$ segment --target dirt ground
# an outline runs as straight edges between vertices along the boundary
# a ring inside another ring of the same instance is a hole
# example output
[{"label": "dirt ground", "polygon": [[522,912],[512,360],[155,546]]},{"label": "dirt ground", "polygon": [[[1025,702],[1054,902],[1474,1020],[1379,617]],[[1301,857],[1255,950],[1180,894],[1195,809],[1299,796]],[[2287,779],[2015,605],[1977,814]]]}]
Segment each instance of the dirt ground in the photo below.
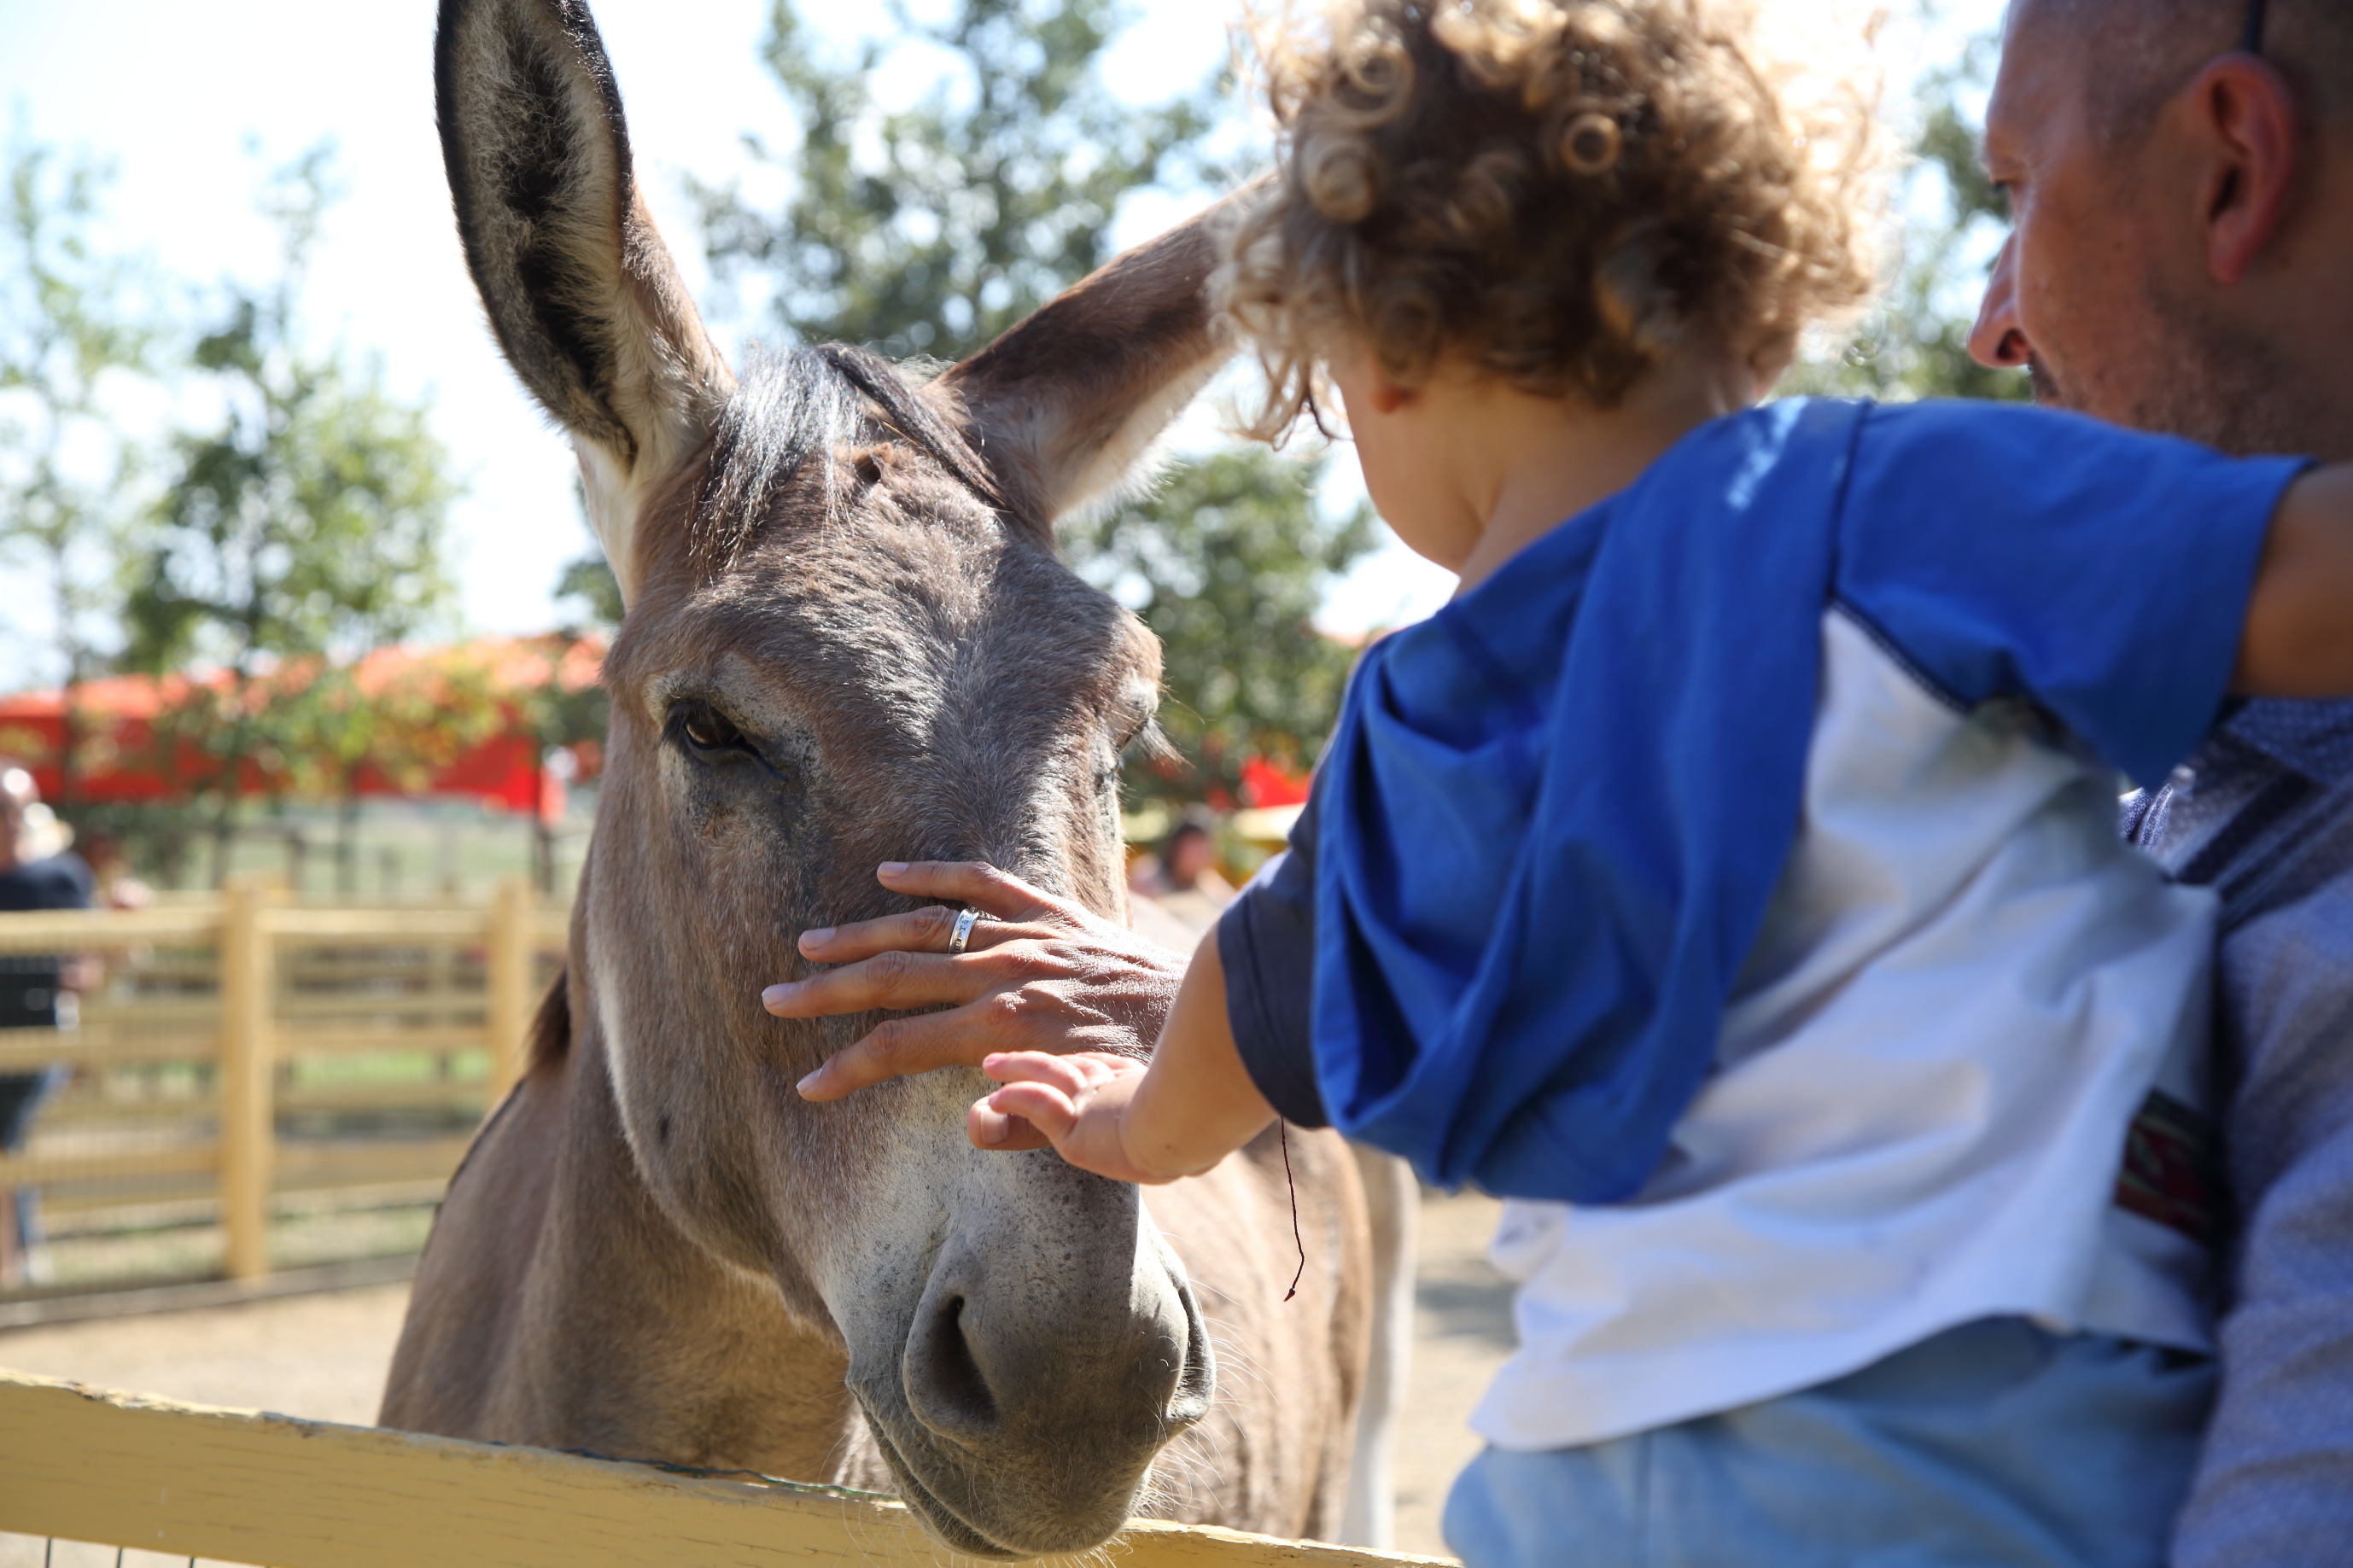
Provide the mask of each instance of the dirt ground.
[{"label": "dirt ground", "polygon": [[[1492,1198],[1468,1194],[1426,1196],[1422,1208],[1419,1259],[1417,1273],[1417,1330],[1396,1476],[1398,1551],[1448,1556],[1439,1527],[1447,1488],[1482,1446],[1468,1426],[1469,1415],[1515,1342],[1510,1310],[1510,1286],[1484,1258],[1503,1205]],[[0,1361],[6,1355],[5,1340],[0,1338]]]},{"label": "dirt ground", "polygon": [[[0,1331],[0,1366],[202,1404],[262,1408],[316,1419],[357,1424],[372,1422],[406,1300],[406,1286],[385,1286],[239,1306]],[[1398,1478],[1399,1549],[1436,1555],[1445,1552],[1438,1524],[1447,1486],[1479,1446],[1466,1426],[1468,1415],[1513,1342],[1506,1285],[1482,1258],[1500,1207],[1491,1200],[1467,1195],[1430,1197],[1424,1204],[1416,1342]],[[38,1541],[0,1534],[0,1568],[33,1568],[44,1560]],[[59,1543],[50,1568],[101,1568],[112,1552]],[[179,1561],[132,1552],[123,1568]]]}]

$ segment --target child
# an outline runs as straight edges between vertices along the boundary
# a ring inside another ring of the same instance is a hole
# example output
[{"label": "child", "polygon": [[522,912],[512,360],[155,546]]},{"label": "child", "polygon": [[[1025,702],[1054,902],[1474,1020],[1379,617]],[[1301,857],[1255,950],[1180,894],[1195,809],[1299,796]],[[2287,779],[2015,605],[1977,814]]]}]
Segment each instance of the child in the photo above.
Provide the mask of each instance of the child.
[{"label": "child", "polygon": [[1409,545],[1462,576],[1451,606],[1366,652],[1290,859],[1233,906],[1188,973],[1150,1066],[1108,1055],[995,1057],[970,1131],[982,1146],[1019,1145],[1035,1127],[1070,1161],[1120,1180],[1161,1182],[1206,1168],[1282,1114],[1388,1147],[1441,1185],[1470,1181],[1511,1198],[1495,1258],[1516,1279],[1520,1348],[1475,1417],[1490,1444],[1450,1499],[1447,1536],[1471,1564],[2158,1563],[2211,1390],[2204,1294],[2212,1212],[2191,1143],[2205,1054],[2211,896],[2168,884],[2115,834],[2117,774],[2161,779],[2210,726],[2227,694],[2353,691],[2353,472],[2244,461],[2053,414],[1972,405],[1752,405],[1810,321],[1859,295],[1851,169],[1789,118],[1736,13],[1686,0],[1345,0],[1269,49],[1281,177],[1237,233],[1220,287],[1271,374],[1270,435],[1336,385],[1374,501]]}]

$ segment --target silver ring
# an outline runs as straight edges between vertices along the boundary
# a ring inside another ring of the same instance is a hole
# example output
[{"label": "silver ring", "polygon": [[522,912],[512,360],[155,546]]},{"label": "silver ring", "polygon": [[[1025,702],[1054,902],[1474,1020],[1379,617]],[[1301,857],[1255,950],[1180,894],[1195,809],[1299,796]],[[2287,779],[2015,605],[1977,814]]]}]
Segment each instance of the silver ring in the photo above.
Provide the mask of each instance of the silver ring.
[{"label": "silver ring", "polygon": [[968,907],[960,911],[955,923],[947,950],[950,955],[961,954],[965,952],[971,933],[981,915],[977,910]]}]

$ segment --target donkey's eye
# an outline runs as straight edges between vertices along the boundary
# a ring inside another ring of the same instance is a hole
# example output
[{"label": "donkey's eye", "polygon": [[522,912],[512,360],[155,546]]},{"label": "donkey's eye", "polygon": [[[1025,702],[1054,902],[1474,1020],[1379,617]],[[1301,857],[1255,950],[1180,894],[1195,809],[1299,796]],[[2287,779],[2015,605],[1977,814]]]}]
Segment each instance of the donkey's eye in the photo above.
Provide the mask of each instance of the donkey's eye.
[{"label": "donkey's eye", "polygon": [[705,753],[749,750],[748,744],[739,728],[704,703],[686,703],[674,710],[674,724],[677,731],[695,750]]}]

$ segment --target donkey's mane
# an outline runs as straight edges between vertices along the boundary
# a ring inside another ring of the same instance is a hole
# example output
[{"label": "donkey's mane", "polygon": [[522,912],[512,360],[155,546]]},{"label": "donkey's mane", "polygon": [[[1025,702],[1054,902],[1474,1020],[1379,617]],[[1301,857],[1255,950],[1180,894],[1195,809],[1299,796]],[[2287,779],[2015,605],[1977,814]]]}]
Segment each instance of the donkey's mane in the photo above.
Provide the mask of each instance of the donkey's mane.
[{"label": "donkey's mane", "polygon": [[756,351],[716,424],[710,459],[698,493],[692,527],[695,553],[709,571],[724,572],[754,533],[774,512],[784,489],[814,457],[824,461],[825,513],[830,519],[839,495],[832,450],[857,437],[860,422],[871,416],[935,461],[991,507],[1006,510],[1006,500],[960,432],[889,362],[860,347],[830,344],[778,353]]}]

